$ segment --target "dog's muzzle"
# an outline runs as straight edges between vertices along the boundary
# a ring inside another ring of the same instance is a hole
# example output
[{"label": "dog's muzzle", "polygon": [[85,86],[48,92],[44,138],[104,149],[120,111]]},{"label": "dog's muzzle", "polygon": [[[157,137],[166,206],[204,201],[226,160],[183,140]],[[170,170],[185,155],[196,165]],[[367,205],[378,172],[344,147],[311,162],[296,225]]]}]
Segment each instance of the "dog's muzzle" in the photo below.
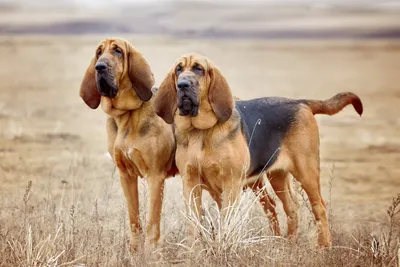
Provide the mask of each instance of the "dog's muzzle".
[{"label": "dog's muzzle", "polygon": [[196,91],[194,84],[191,80],[182,78],[184,79],[179,80],[177,84],[178,105],[179,111],[179,115],[184,116],[190,116],[194,117],[197,116],[198,112],[198,103]]},{"label": "dog's muzzle", "polygon": [[113,80],[114,80],[113,75],[111,75],[108,64],[104,62],[99,62],[95,65],[96,73],[96,82],[98,90],[101,96],[109,97],[112,98],[116,97],[118,91],[116,86]]}]

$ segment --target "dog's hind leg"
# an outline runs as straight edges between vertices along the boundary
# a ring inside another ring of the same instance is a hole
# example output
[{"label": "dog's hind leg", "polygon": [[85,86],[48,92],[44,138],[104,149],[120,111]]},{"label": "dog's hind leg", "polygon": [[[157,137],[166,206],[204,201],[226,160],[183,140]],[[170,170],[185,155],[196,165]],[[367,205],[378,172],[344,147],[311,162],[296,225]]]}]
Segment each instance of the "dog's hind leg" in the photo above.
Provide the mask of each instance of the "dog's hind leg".
[{"label": "dog's hind leg", "polygon": [[247,186],[247,187],[252,189],[255,194],[259,197],[260,202],[262,205],[265,213],[269,221],[269,223],[271,230],[275,236],[279,236],[281,235],[279,223],[276,211],[276,205],[275,201],[268,193],[266,188],[265,187],[265,182],[264,178],[265,174],[263,174],[258,180],[248,185]]},{"label": "dog's hind leg", "polygon": [[290,177],[289,173],[282,171],[275,171],[269,175],[269,180],[274,190],[278,197],[281,201],[283,205],[283,208],[287,216],[287,223],[288,227],[287,232],[288,237],[296,237],[298,229],[298,212],[299,208],[296,200],[292,193],[290,183]]},{"label": "dog's hind leg", "polygon": [[331,246],[331,241],[326,210],[326,205],[322,197],[320,189],[320,181],[319,160],[312,157],[308,158],[298,159],[295,169],[294,177],[300,182],[302,187],[305,191],[309,199],[316,222],[318,229],[318,242],[321,247],[327,247]]}]

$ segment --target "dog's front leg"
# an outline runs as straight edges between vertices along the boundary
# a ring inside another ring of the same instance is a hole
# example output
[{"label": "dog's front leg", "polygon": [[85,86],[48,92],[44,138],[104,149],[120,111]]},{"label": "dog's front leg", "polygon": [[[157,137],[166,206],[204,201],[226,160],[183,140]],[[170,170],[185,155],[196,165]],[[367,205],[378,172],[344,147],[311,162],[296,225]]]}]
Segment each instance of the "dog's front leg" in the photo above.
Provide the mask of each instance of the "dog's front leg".
[{"label": "dog's front leg", "polygon": [[165,176],[155,175],[146,178],[147,180],[149,192],[148,201],[148,205],[149,209],[147,221],[146,232],[146,248],[151,248],[156,246],[158,241],[160,237],[160,223],[162,207],[163,198],[164,190],[164,186]]},{"label": "dog's front leg", "polygon": [[[231,174],[229,175],[220,176],[222,181],[222,214],[225,216],[231,213],[232,209],[238,206],[238,198],[242,189],[242,185],[241,174],[240,172],[234,173],[236,172],[231,172]],[[219,172],[222,174],[222,171]]]},{"label": "dog's front leg", "polygon": [[131,235],[131,246],[133,251],[135,251],[140,241],[140,234],[142,231],[139,215],[139,207],[138,184],[138,177],[130,175],[127,173],[120,170],[120,180],[123,190],[128,208],[129,219],[130,223]]},{"label": "dog's front leg", "polygon": [[188,230],[188,242],[190,246],[194,241],[198,233],[197,230],[198,225],[201,223],[202,211],[201,202],[202,192],[200,175],[197,168],[187,163],[185,170],[183,180],[183,186],[184,196],[186,204],[187,209],[187,213],[191,221]]}]

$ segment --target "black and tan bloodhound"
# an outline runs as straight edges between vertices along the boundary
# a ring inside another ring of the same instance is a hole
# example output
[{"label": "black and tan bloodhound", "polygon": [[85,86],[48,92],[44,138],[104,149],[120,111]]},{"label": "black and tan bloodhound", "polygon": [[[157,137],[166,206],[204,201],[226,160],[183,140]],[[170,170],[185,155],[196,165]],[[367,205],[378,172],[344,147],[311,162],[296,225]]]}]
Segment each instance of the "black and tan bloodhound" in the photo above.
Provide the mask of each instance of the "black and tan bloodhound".
[{"label": "black and tan bloodhound", "polygon": [[[188,54],[179,58],[161,84],[154,101],[155,112],[168,123],[175,125],[175,135],[177,144],[176,163],[183,180],[185,202],[201,216],[201,188],[208,190],[221,208],[231,207],[243,187],[263,182],[259,179],[263,174],[267,175],[274,190],[282,202],[288,218],[288,236],[296,236],[298,225],[298,207],[291,194],[289,175],[293,175],[301,184],[309,198],[318,228],[318,241],[320,246],[330,246],[331,242],[326,211],[326,205],[321,195],[320,183],[319,135],[315,114],[335,114],[351,103],[358,114],[362,114],[363,108],[359,97],[352,93],[340,93],[325,101],[315,100],[298,100],[274,97],[261,98],[243,101],[235,101],[228,83],[218,68],[206,57],[196,54]],[[191,238],[195,235],[195,228],[189,229]],[[263,207],[266,211],[275,209],[271,207]],[[191,193],[194,199],[190,201]]]},{"label": "black and tan bloodhound", "polygon": [[106,126],[108,141],[108,149],[119,171],[120,180],[127,203],[132,237],[131,241],[133,250],[137,247],[139,235],[142,231],[139,216],[138,177],[146,178],[148,185],[148,204],[149,208],[146,231],[146,245],[156,245],[160,235],[160,221],[163,195],[164,179],[175,175],[177,171],[174,160],[176,146],[172,126],[166,123],[154,113],[152,87],[154,83],[153,73],[143,55],[127,41],[119,38],[110,38],[102,41],[97,48],[83,78],[80,90],[80,96],[90,108],[95,109],[101,104],[102,109],[108,116]]}]

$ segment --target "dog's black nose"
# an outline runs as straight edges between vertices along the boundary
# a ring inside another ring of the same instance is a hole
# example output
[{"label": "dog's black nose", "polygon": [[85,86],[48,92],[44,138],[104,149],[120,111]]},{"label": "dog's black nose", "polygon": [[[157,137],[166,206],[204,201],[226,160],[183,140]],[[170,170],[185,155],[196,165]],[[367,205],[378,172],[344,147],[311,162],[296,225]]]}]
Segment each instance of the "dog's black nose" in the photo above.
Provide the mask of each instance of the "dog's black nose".
[{"label": "dog's black nose", "polygon": [[177,87],[182,90],[184,89],[188,89],[190,86],[190,82],[186,80],[182,80],[178,82]]},{"label": "dog's black nose", "polygon": [[107,68],[107,64],[103,62],[98,62],[97,64],[96,62],[95,69],[98,71],[102,71],[106,69]]}]

